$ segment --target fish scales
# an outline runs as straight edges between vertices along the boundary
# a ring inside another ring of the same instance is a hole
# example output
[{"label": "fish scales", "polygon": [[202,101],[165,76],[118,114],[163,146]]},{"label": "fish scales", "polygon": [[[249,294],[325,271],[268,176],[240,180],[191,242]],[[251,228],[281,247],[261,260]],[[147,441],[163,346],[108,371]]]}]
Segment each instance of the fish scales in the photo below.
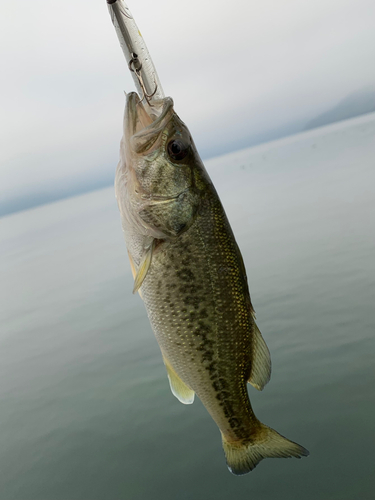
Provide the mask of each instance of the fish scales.
[{"label": "fish scales", "polygon": [[120,150],[120,160],[116,174],[116,196],[121,214],[124,233],[135,281],[134,290],[140,292],[164,359],[172,392],[182,403],[191,404],[196,393],[220,429],[228,467],[236,475],[247,473],[266,457],[300,457],[309,454],[305,448],[287,439],[258,420],[253,412],[247,390],[247,381],[260,391],[270,378],[270,358],[268,349],[255,322],[243,260],[220,200],[199,156],[187,127],[174,112],[172,99],[164,98],[158,104],[158,111],[154,114],[144,106],[135,92],[127,95],[127,102],[124,120],[124,135]]},{"label": "fish scales", "polygon": [[251,339],[253,324],[250,299],[247,288],[246,278],[241,268],[239,252],[223,209],[215,191],[210,188],[192,226],[175,241],[162,242],[153,256],[152,264],[142,286],[142,294],[155,335],[162,350],[181,379],[195,391],[221,429],[234,438],[249,436],[249,427],[255,422],[247,394],[246,385],[251,369]]}]

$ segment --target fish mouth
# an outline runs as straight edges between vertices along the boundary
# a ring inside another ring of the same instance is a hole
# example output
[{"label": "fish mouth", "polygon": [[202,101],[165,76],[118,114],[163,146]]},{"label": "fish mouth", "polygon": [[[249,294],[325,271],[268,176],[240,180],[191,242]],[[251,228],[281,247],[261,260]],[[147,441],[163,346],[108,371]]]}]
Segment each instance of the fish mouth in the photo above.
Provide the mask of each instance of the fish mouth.
[{"label": "fish mouth", "polygon": [[155,141],[171,119],[173,114],[173,102],[172,98],[168,97],[158,101],[155,105],[143,104],[136,92],[127,94],[125,118],[125,129],[126,137],[134,151],[138,153],[143,151],[148,142]]}]

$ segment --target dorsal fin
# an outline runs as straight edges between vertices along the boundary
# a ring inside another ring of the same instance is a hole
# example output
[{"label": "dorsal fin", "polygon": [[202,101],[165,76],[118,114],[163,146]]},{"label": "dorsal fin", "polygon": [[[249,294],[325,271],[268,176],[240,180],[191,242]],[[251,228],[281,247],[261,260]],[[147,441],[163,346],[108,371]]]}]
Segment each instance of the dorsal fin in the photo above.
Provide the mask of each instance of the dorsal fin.
[{"label": "dorsal fin", "polygon": [[171,366],[164,354],[163,355],[163,360],[166,367],[171,390],[173,394],[181,403],[186,404],[192,404],[194,401],[195,392],[186,385],[176,373]]},{"label": "dorsal fin", "polygon": [[251,372],[249,380],[249,383],[259,390],[263,389],[270,379],[271,373],[271,364],[270,353],[266,344],[255,322],[254,323],[254,329],[252,351],[252,363]]}]

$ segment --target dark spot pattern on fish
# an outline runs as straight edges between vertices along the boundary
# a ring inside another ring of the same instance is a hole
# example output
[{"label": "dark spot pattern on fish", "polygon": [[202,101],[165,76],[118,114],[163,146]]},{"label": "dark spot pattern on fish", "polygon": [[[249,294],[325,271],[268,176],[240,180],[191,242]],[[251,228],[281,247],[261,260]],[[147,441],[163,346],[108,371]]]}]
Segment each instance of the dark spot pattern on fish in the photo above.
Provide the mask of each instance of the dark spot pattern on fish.
[{"label": "dark spot pattern on fish", "polygon": [[208,316],[207,309],[203,309],[199,311],[199,316],[201,319],[205,319],[209,317]]},{"label": "dark spot pattern on fish", "polygon": [[234,412],[233,407],[230,401],[227,400],[225,404],[224,411],[225,417],[229,418],[228,419],[234,415]]},{"label": "dark spot pattern on fish", "polygon": [[186,282],[190,283],[195,281],[195,276],[194,274],[189,268],[185,267],[176,272],[176,276],[183,281]]},{"label": "dark spot pattern on fish", "polygon": [[233,417],[228,420],[231,428],[237,428],[241,427],[241,423],[242,423],[240,419]]},{"label": "dark spot pattern on fish", "polygon": [[212,361],[209,365],[205,367],[208,371],[212,377],[212,375],[213,375],[216,369],[217,362],[216,361]]},{"label": "dark spot pattern on fish", "polygon": [[197,309],[199,309],[200,301],[196,296],[192,295],[186,295],[183,297],[183,301],[186,306],[192,306]]},{"label": "dark spot pattern on fish", "polygon": [[[205,350],[205,351],[202,356],[202,362],[207,361],[211,362],[213,359],[215,354],[213,350]],[[201,346],[199,346],[198,350],[203,350],[203,347]]]},{"label": "dark spot pattern on fish", "polygon": [[173,289],[177,288],[177,284],[173,283],[167,283],[163,285],[168,289]]},{"label": "dark spot pattern on fish", "polygon": [[[194,379],[190,379],[189,365],[194,366],[195,376],[206,381],[204,389],[196,386],[197,395],[204,399],[209,392],[212,403],[220,413],[223,424],[232,434],[233,439],[243,440],[248,434],[248,416],[243,417],[243,408],[248,408],[247,394],[239,394],[230,366],[234,359],[231,354],[231,349],[247,349],[248,340],[242,338],[240,347],[235,347],[239,341],[232,333],[248,324],[247,313],[242,303],[242,286],[241,282],[233,288],[223,290],[219,287],[207,286],[207,278],[213,276],[215,280],[240,280],[235,261],[226,257],[220,266],[215,267],[215,255],[210,256],[211,271],[200,259],[190,242],[189,232],[185,232],[179,239],[168,240],[152,262],[148,284],[152,299],[159,306],[152,313],[157,319],[158,338],[168,359],[174,359],[176,370],[187,384],[194,387]],[[247,371],[245,360],[236,358],[238,373]],[[235,311],[227,307],[229,302],[233,304],[233,299],[236,304]],[[155,279],[156,288],[152,289],[152,279]],[[224,251],[232,253],[232,245]],[[246,380],[240,382],[246,387]],[[208,226],[203,233],[209,232]],[[223,349],[223,342],[228,346]]]},{"label": "dark spot pattern on fish", "polygon": [[228,388],[228,385],[224,378],[220,377],[222,378],[220,378],[212,384],[214,390],[218,392],[218,391],[223,390]]}]

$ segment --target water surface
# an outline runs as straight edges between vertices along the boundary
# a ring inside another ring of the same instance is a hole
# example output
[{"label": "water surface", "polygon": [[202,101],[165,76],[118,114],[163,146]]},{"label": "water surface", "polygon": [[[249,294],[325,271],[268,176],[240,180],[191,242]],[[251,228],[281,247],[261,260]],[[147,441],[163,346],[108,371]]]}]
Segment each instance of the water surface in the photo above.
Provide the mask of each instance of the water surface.
[{"label": "water surface", "polygon": [[257,418],[309,449],[312,456],[301,460],[268,459],[260,463],[256,470],[244,477],[233,477],[226,468],[219,431],[198,399],[192,406],[183,406],[171,395],[164,366],[139,296],[132,296],[132,279],[112,188],[106,189],[9,216],[0,220],[1,333],[0,339],[0,498],[6,500],[148,500],[253,498],[265,500],[372,499],[375,486],[374,461],[375,424],[374,357],[375,266],[374,262],[375,178],[375,113],[208,161],[207,167],[223,202],[244,257],[258,323],[271,351],[273,367],[272,380],[262,393],[248,387]]}]

